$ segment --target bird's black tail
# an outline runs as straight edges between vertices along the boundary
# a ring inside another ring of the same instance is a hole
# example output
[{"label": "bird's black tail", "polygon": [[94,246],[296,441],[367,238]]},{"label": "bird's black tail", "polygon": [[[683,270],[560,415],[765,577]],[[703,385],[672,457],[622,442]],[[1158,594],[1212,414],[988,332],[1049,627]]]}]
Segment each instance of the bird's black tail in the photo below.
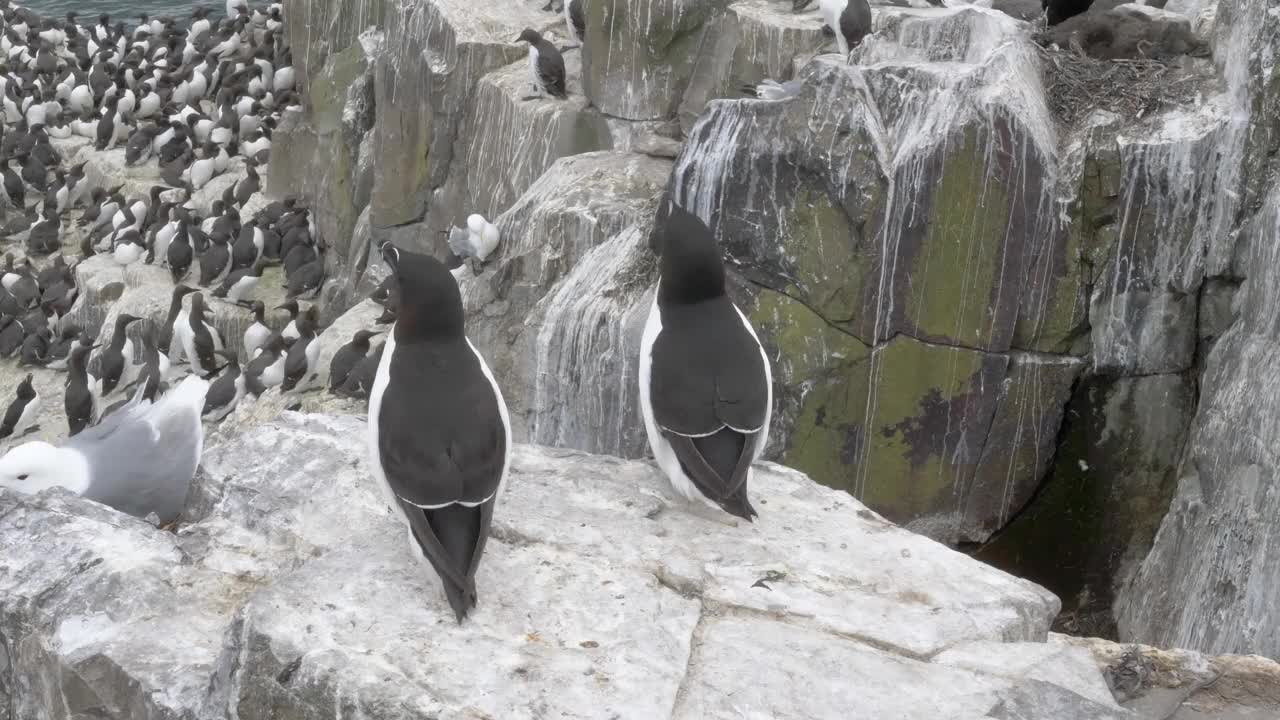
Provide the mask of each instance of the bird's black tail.
[{"label": "bird's black tail", "polygon": [[[480,550],[480,536],[482,529],[482,509],[478,507],[471,508],[460,505],[453,505],[442,508],[423,511],[428,523],[444,551],[444,557],[434,557],[431,552],[426,555],[441,578],[447,598],[460,624],[470,610],[477,604],[477,597],[472,574],[474,554]],[[441,566],[445,563],[449,564],[447,568]],[[459,578],[465,583],[458,583]]]}]

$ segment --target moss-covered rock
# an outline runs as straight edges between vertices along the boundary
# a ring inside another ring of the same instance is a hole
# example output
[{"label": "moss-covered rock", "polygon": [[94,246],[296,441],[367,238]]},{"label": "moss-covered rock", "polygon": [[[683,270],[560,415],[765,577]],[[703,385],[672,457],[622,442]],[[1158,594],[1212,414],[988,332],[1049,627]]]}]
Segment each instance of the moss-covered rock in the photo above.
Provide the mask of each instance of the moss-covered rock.
[{"label": "moss-covered rock", "polygon": [[[1071,632],[1115,637],[1110,611],[1116,583],[1132,572],[1149,547],[1173,493],[1176,469],[1184,447],[1195,406],[1195,385],[1186,374],[1131,378],[1088,377],[1080,383],[1068,406],[1052,470],[1034,501],[1005,531],[978,553],[978,557],[1011,572],[1046,585],[1063,599],[1064,613],[1059,626]],[[1063,542],[1062,538],[1088,538],[1089,542]]]},{"label": "moss-covered rock", "polygon": [[620,0],[616,2],[585,2],[586,34],[583,51],[583,74],[585,91],[592,103],[607,115],[630,120],[658,120],[672,117],[681,99],[681,93],[698,69],[699,49],[706,41],[706,22],[729,4],[729,0]]},{"label": "moss-covered rock", "polygon": [[797,60],[810,57],[831,40],[822,33],[821,25],[812,14],[797,14],[787,5],[776,0],[737,0],[708,23],[696,70],[689,80],[678,109],[680,125],[685,132],[689,131],[710,99],[740,97],[743,85],[753,85],[766,78],[782,82],[792,77]]}]

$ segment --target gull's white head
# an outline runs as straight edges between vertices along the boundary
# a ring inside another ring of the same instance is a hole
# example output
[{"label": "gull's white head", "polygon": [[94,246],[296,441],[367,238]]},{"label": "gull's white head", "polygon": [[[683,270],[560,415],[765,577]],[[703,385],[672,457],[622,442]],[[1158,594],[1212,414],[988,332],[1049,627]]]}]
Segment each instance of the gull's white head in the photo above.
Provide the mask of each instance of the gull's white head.
[{"label": "gull's white head", "polygon": [[35,441],[23,444],[11,450],[0,459],[0,486],[30,494],[34,494],[55,487],[62,487],[78,494],[84,492],[88,484],[85,469],[64,451],[44,442]]}]

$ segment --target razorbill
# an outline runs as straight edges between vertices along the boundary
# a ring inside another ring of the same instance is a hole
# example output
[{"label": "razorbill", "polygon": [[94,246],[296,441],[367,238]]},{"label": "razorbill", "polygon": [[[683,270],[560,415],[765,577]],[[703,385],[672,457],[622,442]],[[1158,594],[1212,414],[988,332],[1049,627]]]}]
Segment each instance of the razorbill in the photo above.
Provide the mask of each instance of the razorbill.
[{"label": "razorbill", "polygon": [[700,499],[749,521],[757,514],[747,498],[752,463],[761,453],[767,441],[772,400],[770,364],[753,328],[725,293],[725,272],[720,252],[712,233],[701,220],[673,204],[659,240],[660,279],[643,334],[639,362],[640,405],[649,442],[657,462],[677,492],[692,501]]},{"label": "razorbill", "polygon": [[475,576],[489,533],[493,510],[508,469],[511,444],[510,423],[500,389],[484,361],[465,336],[462,301],[456,281],[442,263],[428,256],[401,250],[388,243],[381,250],[401,289],[401,313],[386,341],[370,397],[368,439],[372,473],[388,493],[388,499],[408,529],[411,553],[427,558],[441,579],[447,599],[459,624],[476,602]]},{"label": "razorbill", "polygon": [[525,96],[521,100],[531,100],[549,95],[561,99],[567,99],[565,68],[563,58],[559,50],[535,30],[527,27],[515,42],[529,42],[529,62],[533,95]]},{"label": "razorbill", "polygon": [[6,438],[16,434],[20,436],[37,429],[36,421],[41,405],[41,400],[32,383],[33,374],[27,374],[24,380],[20,382],[16,390],[16,397],[9,406],[0,425],[0,438]]},{"label": "razorbill", "polygon": [[68,439],[60,448],[41,442],[30,442],[13,449],[0,460],[0,485],[26,493],[36,493],[57,486],[140,518],[155,513],[163,524],[174,521],[181,512],[203,448],[203,430],[199,418],[208,384],[200,378],[189,377],[154,403],[143,401],[141,386],[130,403],[97,426]]}]

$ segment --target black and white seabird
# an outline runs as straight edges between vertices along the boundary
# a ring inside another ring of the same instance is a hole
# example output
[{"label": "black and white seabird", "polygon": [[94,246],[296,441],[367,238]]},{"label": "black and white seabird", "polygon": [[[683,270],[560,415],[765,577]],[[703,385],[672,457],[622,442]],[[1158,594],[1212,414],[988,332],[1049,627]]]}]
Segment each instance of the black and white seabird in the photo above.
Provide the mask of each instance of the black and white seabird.
[{"label": "black and white seabird", "polygon": [[249,363],[244,370],[246,389],[256,396],[262,395],[267,389],[282,384],[284,377],[284,368],[286,348],[283,338],[277,334],[273,334],[263,346],[260,351]]},{"label": "black and white seabird", "polygon": [[265,305],[260,301],[253,301],[250,307],[254,320],[245,331],[243,337],[243,345],[246,359],[253,359],[257,350],[266,344],[273,334],[270,328],[265,321]]},{"label": "black and white seabird", "polygon": [[198,368],[201,374],[211,373],[217,368],[215,351],[222,348],[217,341],[217,332],[205,320],[205,310],[203,294],[196,291],[192,296],[190,309],[187,314],[188,326],[182,334],[185,354],[193,369]]},{"label": "black and white seabird", "polygon": [[28,373],[24,380],[20,382],[16,390],[16,397],[9,406],[0,425],[0,438],[6,438],[16,434],[20,436],[30,431],[37,429],[36,421],[41,405],[41,400],[32,383],[33,375]]},{"label": "black and white seabird", "polygon": [[859,46],[866,35],[870,34],[873,24],[872,14],[868,0],[819,0],[820,12],[826,24],[834,31],[841,56],[847,60],[851,51]]},{"label": "black and white seabird", "polygon": [[91,347],[80,343],[72,347],[68,365],[69,376],[64,399],[64,408],[68,422],[69,435],[76,435],[90,425],[95,419],[98,394],[93,386],[98,382],[87,373],[87,361]]},{"label": "black and white seabird", "polygon": [[290,319],[280,334],[287,341],[293,341],[299,338],[299,332],[297,326],[297,322],[300,312],[299,303],[295,300],[290,300],[274,308],[285,310],[290,315]]},{"label": "black and white seabird", "polygon": [[316,341],[318,330],[318,307],[313,305],[298,316],[296,326],[300,337],[291,344],[286,355],[282,390],[287,391],[292,390],[307,379],[313,369],[317,366],[320,347]]},{"label": "black and white seabird", "polygon": [[129,372],[135,367],[133,361],[133,343],[127,336],[127,327],[141,318],[121,312],[116,318],[113,335],[107,349],[102,352],[100,371],[103,395],[111,394],[118,385],[123,387],[131,382],[136,372]]},{"label": "black and white seabird", "polygon": [[215,354],[226,359],[227,363],[215,381],[212,382],[206,395],[202,415],[213,421],[220,421],[233,410],[246,393],[245,378],[242,373],[235,352],[220,350]]},{"label": "black and white seabird", "polygon": [[535,94],[523,97],[524,101],[549,95],[561,99],[567,99],[565,64],[560,51],[550,42],[534,29],[526,28],[515,42],[529,42],[529,58],[532,86]]},{"label": "black and white seabird", "polygon": [[330,364],[329,390],[335,394],[343,387],[351,373],[358,363],[366,357],[370,348],[370,339],[377,334],[372,331],[362,329],[356,332],[350,342],[342,346],[334,355]]},{"label": "black and white seabird", "polygon": [[182,307],[182,298],[186,295],[196,292],[196,289],[182,285],[178,285],[172,290],[170,307],[165,321],[161,326],[157,342],[157,347],[162,354],[169,354],[172,340],[175,336],[179,320],[185,314]]},{"label": "black and white seabird", "polygon": [[441,578],[447,598],[459,624],[476,602],[475,576],[489,532],[494,507],[508,470],[511,445],[510,423],[500,389],[484,361],[465,336],[462,301],[456,281],[444,265],[430,256],[399,250],[387,242],[382,251],[401,288],[401,313],[385,343],[369,404],[369,444],[373,474],[389,491],[389,500],[408,528],[411,552],[426,557]]},{"label": "black and white seabird", "polygon": [[244,304],[258,285],[265,265],[263,260],[259,257],[250,268],[236,270],[230,273],[219,287],[213,293],[214,297],[222,298],[238,304]]},{"label": "black and white seabird", "polygon": [[383,342],[375,350],[357,363],[338,392],[340,396],[366,400],[370,395],[385,346]]},{"label": "black and white seabird", "polygon": [[700,219],[673,204],[660,241],[660,280],[643,335],[639,363],[640,404],[649,442],[658,464],[676,490],[690,500],[700,499],[749,521],[757,514],[747,499],[752,462],[760,455],[767,441],[772,400],[770,363],[751,325],[726,294],[724,264],[712,233]]}]

